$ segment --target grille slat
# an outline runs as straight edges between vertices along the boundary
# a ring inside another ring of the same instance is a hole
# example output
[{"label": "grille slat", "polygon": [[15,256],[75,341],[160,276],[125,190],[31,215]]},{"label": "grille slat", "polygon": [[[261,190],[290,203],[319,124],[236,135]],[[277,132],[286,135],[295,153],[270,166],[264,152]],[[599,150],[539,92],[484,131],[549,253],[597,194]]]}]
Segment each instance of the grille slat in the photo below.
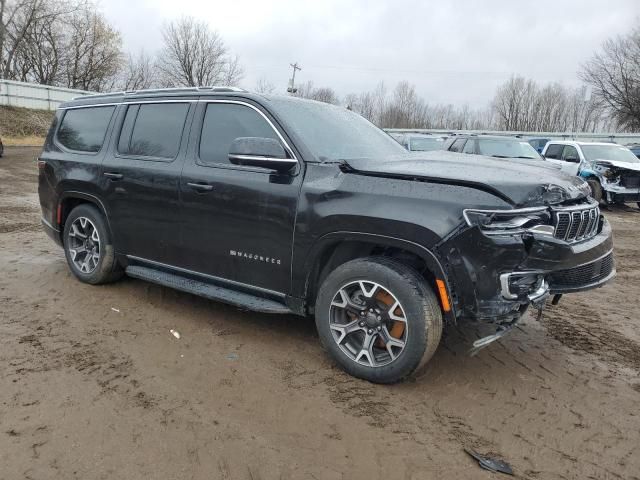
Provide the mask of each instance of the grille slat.
[{"label": "grille slat", "polygon": [[571,269],[561,270],[552,273],[546,278],[549,284],[551,289],[575,288],[596,283],[610,275],[614,268],[614,261],[613,254],[611,253],[604,257],[591,263]]},{"label": "grille slat", "polygon": [[574,207],[562,207],[553,209],[553,215],[555,230],[554,237],[569,242],[581,241],[592,237],[596,235],[600,216],[599,208],[593,204],[588,204],[581,208],[580,206]]}]

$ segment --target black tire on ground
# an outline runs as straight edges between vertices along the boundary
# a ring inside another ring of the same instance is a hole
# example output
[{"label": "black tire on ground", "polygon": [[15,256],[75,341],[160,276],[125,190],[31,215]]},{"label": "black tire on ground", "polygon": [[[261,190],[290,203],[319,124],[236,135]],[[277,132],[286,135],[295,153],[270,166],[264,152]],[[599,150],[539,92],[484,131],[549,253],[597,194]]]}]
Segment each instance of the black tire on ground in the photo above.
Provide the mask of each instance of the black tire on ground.
[{"label": "black tire on ground", "polygon": [[599,181],[594,179],[588,179],[587,182],[591,188],[592,196],[598,203],[602,203],[603,199],[603,194],[601,185]]},{"label": "black tire on ground", "polygon": [[[350,261],[338,267],[327,276],[318,293],[315,308],[316,325],[322,345],[343,370],[356,377],[376,383],[395,383],[405,378],[424,365],[434,354],[440,341],[443,327],[441,310],[435,294],[423,278],[412,268],[392,259],[384,257],[369,257]],[[330,327],[332,304],[342,288],[360,280],[378,284],[395,298],[400,304],[406,318],[406,334],[404,347],[390,363],[378,366],[364,365],[351,358],[339,347]]]},{"label": "black tire on ground", "polygon": [[[104,217],[96,207],[90,204],[81,204],[72,210],[65,221],[63,232],[63,241],[66,259],[70,269],[75,276],[82,282],[96,285],[115,281],[122,277],[124,272],[116,260],[115,253]],[[86,218],[94,225],[99,237],[100,245],[99,259],[93,270],[89,272],[84,272],[74,263],[70,249],[70,232],[75,221],[81,218]]]},{"label": "black tire on ground", "polygon": [[4,147],[1,140],[0,141],[0,157],[4,156],[3,155],[4,149]]}]

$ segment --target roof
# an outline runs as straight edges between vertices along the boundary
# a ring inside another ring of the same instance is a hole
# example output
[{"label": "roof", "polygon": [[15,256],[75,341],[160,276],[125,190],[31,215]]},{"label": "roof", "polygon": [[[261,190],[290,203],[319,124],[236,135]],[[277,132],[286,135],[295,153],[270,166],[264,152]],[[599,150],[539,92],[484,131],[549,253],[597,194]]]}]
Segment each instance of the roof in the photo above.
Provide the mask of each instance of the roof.
[{"label": "roof", "polygon": [[131,100],[150,99],[164,98],[187,99],[193,97],[200,97],[204,95],[226,95],[259,96],[236,87],[213,87],[188,87],[153,89],[109,93],[90,95],[77,97],[70,101],[61,104],[59,108],[68,108],[77,106],[98,105],[121,103]]},{"label": "roof", "polygon": [[553,144],[577,146],[588,145],[608,146],[615,145],[619,145],[611,142],[589,142],[579,141],[557,140],[550,140],[547,145]]},{"label": "roof", "polygon": [[523,139],[518,137],[506,135],[497,135],[475,134],[461,134],[449,138],[457,138],[455,139],[464,138],[476,138],[480,139],[501,140],[505,140],[526,141]]}]

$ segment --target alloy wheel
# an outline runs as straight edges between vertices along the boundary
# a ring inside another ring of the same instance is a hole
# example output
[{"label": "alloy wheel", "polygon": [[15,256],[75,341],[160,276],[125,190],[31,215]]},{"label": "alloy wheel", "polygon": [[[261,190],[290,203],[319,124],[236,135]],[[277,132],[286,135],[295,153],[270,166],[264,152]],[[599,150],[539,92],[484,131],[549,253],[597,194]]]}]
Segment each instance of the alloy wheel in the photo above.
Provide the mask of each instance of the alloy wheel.
[{"label": "alloy wheel", "polygon": [[101,255],[99,234],[97,228],[91,220],[85,217],[79,217],[73,221],[68,234],[67,248],[73,263],[78,270],[83,273],[88,274],[92,273],[97,267]]},{"label": "alloy wheel", "polygon": [[408,324],[404,308],[389,289],[377,283],[365,280],[358,280],[345,285],[336,292],[330,307],[330,329],[334,340],[343,353],[353,361],[359,364],[370,367],[381,367],[394,361],[403,351],[407,342]]}]

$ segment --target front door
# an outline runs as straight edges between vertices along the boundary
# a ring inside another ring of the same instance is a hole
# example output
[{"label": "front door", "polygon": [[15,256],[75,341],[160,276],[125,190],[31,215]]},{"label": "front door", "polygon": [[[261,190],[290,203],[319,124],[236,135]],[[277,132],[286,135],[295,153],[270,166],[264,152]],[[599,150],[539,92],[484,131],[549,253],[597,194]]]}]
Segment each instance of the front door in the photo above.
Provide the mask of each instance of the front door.
[{"label": "front door", "polygon": [[200,102],[194,120],[189,151],[180,183],[182,200],[181,215],[182,219],[181,238],[183,251],[181,267],[220,278],[281,293],[289,293],[293,236],[297,205],[302,176],[300,164],[284,175],[268,169],[234,165],[229,162],[228,153],[232,142],[238,137],[264,137],[279,140],[292,157],[292,152],[276,129],[266,113],[256,106],[240,100],[213,100]]},{"label": "front door", "polygon": [[116,252],[162,263],[172,264],[179,253],[179,180],[186,149],[189,113],[192,103],[174,102],[129,104],[122,107],[115,131],[115,140],[112,144],[103,164],[102,185]]}]

